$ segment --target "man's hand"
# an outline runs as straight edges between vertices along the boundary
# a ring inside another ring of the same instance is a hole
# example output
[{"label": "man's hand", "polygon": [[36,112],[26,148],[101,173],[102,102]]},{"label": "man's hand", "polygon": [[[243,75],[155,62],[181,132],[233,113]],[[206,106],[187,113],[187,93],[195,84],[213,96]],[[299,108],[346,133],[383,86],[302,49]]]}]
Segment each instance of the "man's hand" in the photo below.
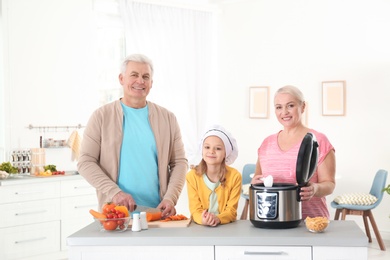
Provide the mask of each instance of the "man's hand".
[{"label": "man's hand", "polygon": [[118,193],[113,197],[113,203],[115,203],[117,205],[126,206],[130,212],[133,212],[135,210],[135,206],[136,204],[133,198],[130,194],[125,193],[125,192],[122,191]]},{"label": "man's hand", "polygon": [[156,207],[160,209],[161,209],[162,213],[162,218],[165,218],[176,214],[176,210],[174,206],[170,201],[166,200],[162,200],[160,204]]}]

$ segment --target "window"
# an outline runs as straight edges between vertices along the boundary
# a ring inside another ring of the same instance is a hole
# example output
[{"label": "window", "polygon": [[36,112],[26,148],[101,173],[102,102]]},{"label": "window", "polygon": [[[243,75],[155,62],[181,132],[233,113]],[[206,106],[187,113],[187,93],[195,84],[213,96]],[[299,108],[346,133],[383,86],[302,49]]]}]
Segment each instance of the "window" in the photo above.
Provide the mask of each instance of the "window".
[{"label": "window", "polygon": [[115,100],[122,96],[122,89],[118,81],[118,77],[120,65],[121,62],[125,56],[125,50],[124,45],[125,43],[124,28],[121,16],[119,10],[119,3],[115,0],[94,0],[94,9],[96,20],[97,48],[96,69],[98,77],[98,88],[100,92],[100,104],[102,105]]}]

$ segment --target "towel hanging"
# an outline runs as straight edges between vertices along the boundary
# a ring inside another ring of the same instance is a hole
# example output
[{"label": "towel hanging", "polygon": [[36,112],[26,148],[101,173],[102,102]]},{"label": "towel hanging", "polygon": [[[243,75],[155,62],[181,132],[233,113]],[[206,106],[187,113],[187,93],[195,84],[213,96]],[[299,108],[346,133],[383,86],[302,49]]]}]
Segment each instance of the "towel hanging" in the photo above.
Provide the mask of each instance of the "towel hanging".
[{"label": "towel hanging", "polygon": [[72,161],[78,160],[80,155],[81,145],[81,137],[77,130],[74,130],[71,134],[67,142],[68,146],[71,148],[72,152]]}]

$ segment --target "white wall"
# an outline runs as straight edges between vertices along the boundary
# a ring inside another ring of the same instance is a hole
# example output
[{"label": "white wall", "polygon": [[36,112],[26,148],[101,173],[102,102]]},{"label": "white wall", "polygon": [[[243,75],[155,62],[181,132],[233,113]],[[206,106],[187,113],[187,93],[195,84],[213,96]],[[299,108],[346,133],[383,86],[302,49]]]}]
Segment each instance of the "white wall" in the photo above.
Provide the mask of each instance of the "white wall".
[{"label": "white wall", "polygon": [[[276,1],[255,0],[251,1],[232,1],[221,6],[220,21],[220,62],[221,112],[221,122],[235,134],[239,143],[240,153],[235,165],[240,170],[245,163],[256,161],[257,148],[265,137],[281,129],[273,112],[273,95],[277,88],[290,84],[299,87],[304,93],[309,105],[308,116],[308,126],[326,134],[336,149],[337,165],[337,185],[334,194],[328,198],[329,202],[340,193],[356,191],[369,192],[375,171],[382,168],[390,171],[390,140],[387,104],[390,99],[390,36],[386,31],[390,26],[390,2],[383,0],[365,1],[347,0],[343,1],[281,0]],[[321,81],[345,80],[347,87],[346,116],[321,116]],[[266,119],[248,119],[249,86],[269,86],[271,90],[270,118]],[[383,237],[390,238],[390,196],[385,194],[383,202],[373,213]],[[350,217],[362,225],[361,217]]]},{"label": "white wall", "polygon": [[[5,109],[4,102],[4,44],[2,40],[4,37],[3,32],[4,28],[3,15],[2,0],[0,0],[0,121],[0,125],[4,125],[5,124],[4,113],[4,107]],[[0,127],[0,160],[1,162],[5,160],[5,135],[4,128]]]},{"label": "white wall", "polygon": [[[5,32],[6,81],[5,94],[5,115],[5,145],[8,149],[39,147],[39,139],[41,135],[45,138],[66,139],[70,136],[72,129],[68,132],[58,132],[52,128],[50,132],[39,129],[30,130],[26,127],[31,124],[35,126],[62,126],[66,125],[75,126],[79,124],[85,125],[91,113],[99,104],[99,94],[95,87],[94,64],[98,56],[93,43],[96,39],[94,20],[92,9],[92,0],[30,0],[3,0],[4,20],[6,25]],[[65,170],[75,170],[76,166],[71,161],[71,151],[65,149],[57,150],[47,150],[47,163],[54,164]],[[61,158],[62,155],[63,160],[50,161],[50,158]]]},{"label": "white wall", "polygon": [[[248,94],[250,86],[270,86],[272,95],[277,88],[287,84],[294,84],[302,89],[309,103],[309,126],[327,134],[336,149],[337,163],[337,186],[334,194],[327,199],[331,201],[338,194],[355,190],[368,192],[375,172],[380,168],[390,170],[390,138],[387,134],[387,113],[386,106],[390,96],[390,39],[387,30],[390,26],[390,18],[387,14],[390,7],[390,2],[385,0],[357,1],[350,0],[340,1],[280,0],[276,1],[254,0],[236,1],[210,1],[220,3],[220,88],[221,122],[234,134],[239,144],[240,155],[234,166],[241,170],[245,162],[256,162],[256,150],[266,136],[279,130],[280,126],[271,111],[270,119],[248,119]],[[91,10],[92,0],[2,0],[5,28],[5,51],[4,56],[6,60],[4,92],[5,120],[5,144],[8,149],[23,147],[38,147],[41,132],[27,129],[27,125],[70,125],[85,124],[93,110],[98,107],[99,97],[94,85],[94,60],[99,58],[94,48],[95,34]],[[347,106],[346,117],[325,117],[321,115],[321,82],[330,80],[347,80]],[[380,230],[384,237],[390,238],[390,197],[386,194],[382,203],[374,212]],[[178,212],[187,212],[185,189],[179,202]]]}]

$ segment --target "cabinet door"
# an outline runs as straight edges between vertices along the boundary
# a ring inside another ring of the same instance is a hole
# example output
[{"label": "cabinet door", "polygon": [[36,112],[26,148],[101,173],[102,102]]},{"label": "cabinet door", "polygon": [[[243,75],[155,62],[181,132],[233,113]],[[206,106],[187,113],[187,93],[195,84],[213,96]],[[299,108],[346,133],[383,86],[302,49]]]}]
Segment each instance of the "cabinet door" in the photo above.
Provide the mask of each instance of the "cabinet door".
[{"label": "cabinet door", "polygon": [[96,195],[95,194],[91,195],[87,195],[75,197],[66,197],[61,199],[61,250],[67,250],[66,242],[66,238],[70,235],[79,230],[83,228],[89,224],[94,221],[92,216],[91,216],[88,209],[96,209],[98,204]]},{"label": "cabinet door", "polygon": [[26,225],[34,223],[39,223],[56,220],[60,220],[60,201],[59,197],[54,199],[46,199],[34,201],[20,202],[18,203],[0,204],[1,219],[0,224],[0,228],[3,227],[17,226]]},{"label": "cabinet door", "polygon": [[116,246],[108,246],[104,247],[98,246],[78,246],[76,247],[70,247],[69,255],[69,260],[96,260],[119,259],[144,260],[147,259],[172,260],[214,260],[214,246]]},{"label": "cabinet door", "polygon": [[11,186],[2,186],[0,190],[0,204],[5,203],[9,203],[25,201],[39,200],[43,199],[52,198],[60,198],[60,182],[45,182],[47,183],[27,184]]},{"label": "cabinet door", "polygon": [[316,260],[367,260],[368,258],[368,251],[367,247],[313,247],[313,259]]},{"label": "cabinet door", "polygon": [[65,180],[61,181],[61,197],[67,197],[83,195],[89,195],[96,194],[95,188],[93,188],[81,175],[79,180]]},{"label": "cabinet door", "polygon": [[98,204],[97,198],[96,195],[84,195],[86,196],[69,197],[61,198],[61,219],[84,219],[93,220],[93,216],[89,213],[89,209],[96,209]]},{"label": "cabinet door", "polygon": [[312,260],[311,250],[311,246],[305,247],[295,247],[265,246],[215,246],[215,260],[252,260],[256,259],[269,260],[297,260],[295,259],[304,260]]},{"label": "cabinet door", "polygon": [[42,254],[56,252],[60,250],[60,221],[53,221],[49,222],[6,228],[0,228],[0,259],[24,259],[29,256],[40,255]]}]

